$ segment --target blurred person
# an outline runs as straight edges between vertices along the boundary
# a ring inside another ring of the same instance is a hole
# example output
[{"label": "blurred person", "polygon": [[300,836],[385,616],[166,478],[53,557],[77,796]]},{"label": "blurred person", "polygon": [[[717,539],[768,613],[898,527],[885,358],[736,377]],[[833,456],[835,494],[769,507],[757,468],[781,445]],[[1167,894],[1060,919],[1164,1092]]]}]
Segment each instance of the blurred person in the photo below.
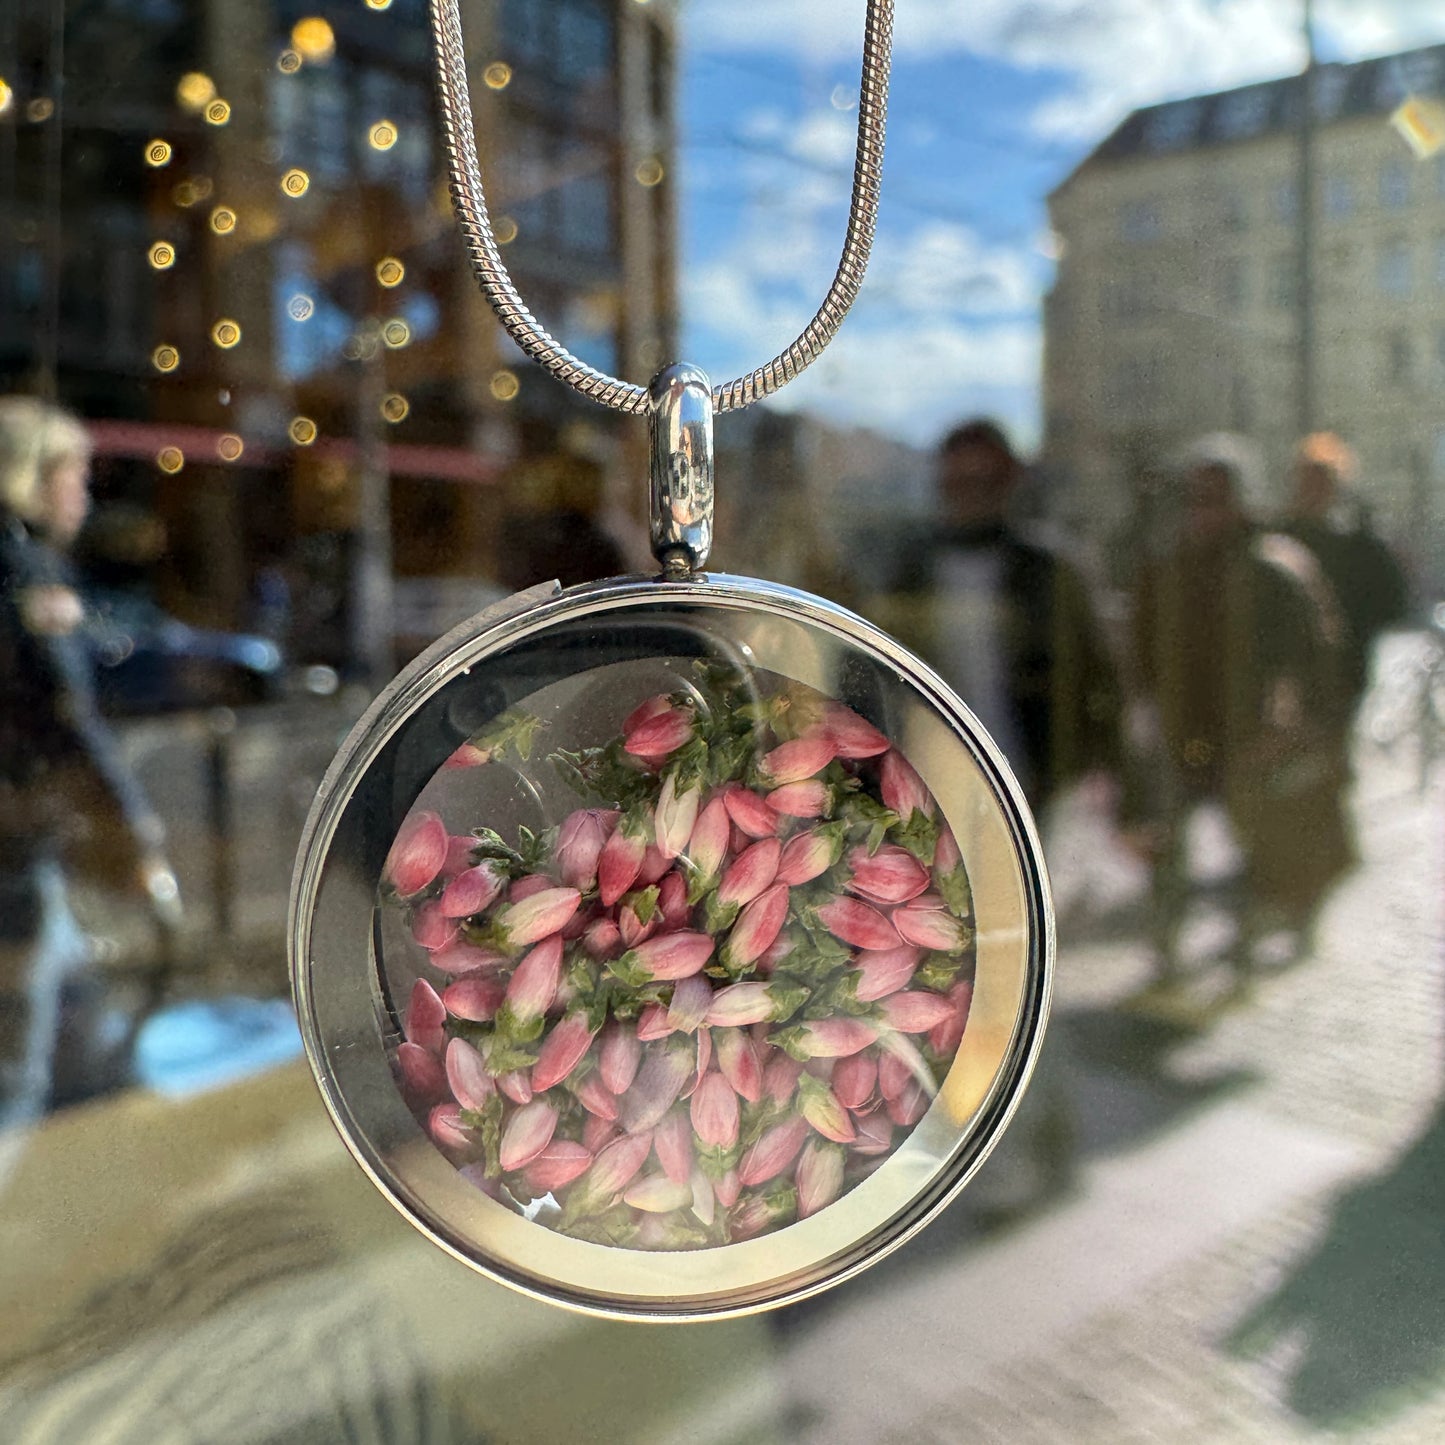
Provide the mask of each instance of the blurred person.
[{"label": "blurred person", "polygon": [[89,946],[68,905],[65,870],[79,850],[148,895],[159,920],[173,927],[179,906],[175,880],[162,851],[164,832],[96,707],[92,659],[85,631],[86,611],[66,554],[88,515],[90,446],[84,427],[68,413],[31,397],[0,397],[0,860],[0,1135],[43,1114],[51,1091],[62,991],[89,959]]},{"label": "blurred person", "polygon": [[1297,952],[1309,949],[1314,919],[1328,889],[1354,859],[1343,811],[1347,713],[1343,683],[1344,629],[1334,597],[1315,558],[1296,540],[1258,525],[1260,470],[1252,448],[1240,438],[1219,434],[1196,441],[1175,470],[1175,536],[1141,573],[1136,587],[1132,650],[1136,677],[1150,709],[1156,743],[1150,808],[1154,859],[1154,942],[1162,981],[1177,975],[1179,933],[1189,901],[1188,822],[1204,803],[1221,805],[1244,860],[1234,959],[1237,988],[1248,986],[1256,942],[1276,923],[1295,931]]},{"label": "blurred person", "polygon": [[1358,462],[1354,451],[1337,435],[1323,431],[1304,438],[1296,449],[1287,517],[1282,529],[1311,551],[1333,591],[1344,625],[1343,679],[1351,709],[1356,708],[1368,685],[1373,644],[1383,631],[1406,618],[1410,593],[1403,568],[1384,541],[1373,531],[1367,510],[1355,494],[1358,480]]},{"label": "blurred person", "polygon": [[[1045,814],[1067,786],[1089,781],[1097,792],[1108,792],[1122,759],[1122,694],[1081,572],[1055,552],[1023,537],[1010,521],[1010,505],[1025,470],[1000,424],[982,417],[961,424],[946,436],[937,455],[940,520],[907,539],[882,593],[863,610],[932,664],[968,704],[1008,760],[1032,807]],[[987,1218],[1005,1218],[1067,1188],[1073,1176],[1076,1132],[1067,1031],[1058,1022],[1010,1135],[971,1191],[972,1204]]]}]

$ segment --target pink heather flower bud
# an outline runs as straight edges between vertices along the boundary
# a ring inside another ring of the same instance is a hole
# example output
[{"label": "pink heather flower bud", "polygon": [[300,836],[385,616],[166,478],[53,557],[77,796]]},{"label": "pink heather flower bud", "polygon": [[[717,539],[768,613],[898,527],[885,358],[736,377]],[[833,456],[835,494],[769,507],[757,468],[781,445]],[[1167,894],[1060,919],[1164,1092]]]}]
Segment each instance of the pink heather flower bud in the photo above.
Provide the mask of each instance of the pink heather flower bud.
[{"label": "pink heather flower bud", "polygon": [[665,694],[659,694],[648,698],[634,708],[623,721],[621,731],[624,736],[630,736],[642,723],[672,710],[674,706],[670,697]]},{"label": "pink heather flower bud", "polygon": [[883,755],[879,771],[880,791],[884,804],[906,823],[916,810],[931,818],[935,810],[934,801],[916,770],[895,748]]},{"label": "pink heather flower bud", "polygon": [[411,920],[411,930],[414,940],[429,952],[446,948],[456,941],[459,933],[459,926],[456,921],[444,915],[438,902],[433,900],[414,909]]},{"label": "pink heather flower bud", "polygon": [[528,1072],[524,1070],[517,1070],[497,1076],[496,1081],[498,1090],[507,1098],[519,1105],[526,1105],[532,1102],[533,1095]]},{"label": "pink heather flower bud", "polygon": [[637,970],[638,975],[652,981],[669,981],[688,977],[701,971],[713,952],[714,940],[707,934],[683,931],[656,936],[644,941],[624,956],[618,966]]},{"label": "pink heather flower bud", "polygon": [[913,945],[901,944],[896,947],[880,951],[859,951],[854,960],[859,975],[856,985],[856,997],[862,1002],[872,1002],[894,993],[906,986],[912,979],[922,957],[922,951]]},{"label": "pink heather flower bud", "polygon": [[933,1074],[917,1045],[905,1034],[894,1032],[881,1036],[880,1044],[881,1051],[879,1078],[880,1091],[886,1100],[900,1097],[903,1087],[901,1080],[904,1074],[910,1077],[931,1096],[936,1090]]},{"label": "pink heather flower bud", "polygon": [[[504,1001],[512,1017],[520,1022],[539,1018],[551,1007],[560,981],[563,956],[563,941],[554,934],[531,950],[519,963],[506,987]],[[575,890],[557,890],[571,892],[575,898]]]},{"label": "pink heather flower bud", "polygon": [[686,1178],[678,1183],[663,1175],[651,1176],[635,1181],[623,1193],[624,1202],[631,1207],[653,1214],[665,1214],[691,1205],[693,1192]]},{"label": "pink heather flower bud", "polygon": [[775,836],[754,843],[733,860],[724,873],[717,894],[718,903],[740,906],[751,902],[774,882],[783,846]]},{"label": "pink heather flower bud", "polygon": [[768,984],[749,981],[730,985],[711,995],[705,1021],[711,1026],[738,1027],[771,1020],[775,1006]]},{"label": "pink heather flower bud", "polygon": [[669,930],[685,929],[688,923],[690,911],[687,899],[687,885],[682,875],[673,870],[663,877],[659,885],[658,908],[664,927]]},{"label": "pink heather flower bud", "polygon": [[727,1170],[719,1179],[713,1181],[713,1188],[718,1204],[725,1209],[730,1209],[737,1203],[741,1190],[737,1169]]},{"label": "pink heather flower bud", "polygon": [[799,1027],[799,1035],[795,1047],[810,1058],[830,1057],[841,1058],[860,1052],[878,1040],[878,1029],[861,1019],[840,1016],[808,1022]]},{"label": "pink heather flower bud", "polygon": [[836,754],[833,742],[826,735],[819,733],[784,742],[765,754],[759,764],[759,773],[768,788],[776,788],[813,778],[833,761]]},{"label": "pink heather flower bud", "polygon": [[413,1103],[427,1103],[442,1100],[449,1090],[447,1076],[440,1062],[435,1055],[419,1045],[404,1041],[398,1046],[396,1058],[403,1089]]},{"label": "pink heather flower bud", "polygon": [[804,884],[819,877],[837,862],[841,849],[842,835],[825,825],[797,834],[783,847],[775,880],[793,886]]},{"label": "pink heather flower bud", "polygon": [[887,737],[856,713],[836,701],[831,701],[825,706],[823,727],[839,758],[857,760],[877,756],[888,751],[891,746]]},{"label": "pink heather flower bud", "polygon": [[692,739],[695,729],[695,716],[690,708],[671,706],[637,724],[629,733],[624,733],[624,748],[628,753],[648,760],[665,759]]},{"label": "pink heather flower bud", "polygon": [[768,793],[765,802],[771,810],[782,816],[809,819],[821,818],[830,815],[833,803],[833,790],[820,780],[814,779],[785,785]]},{"label": "pink heather flower bud", "polygon": [[775,883],[745,907],[733,927],[720,955],[721,961],[730,972],[742,969],[755,962],[775,941],[787,917],[790,889],[785,885]]},{"label": "pink heather flower bud", "polygon": [[501,1135],[500,1148],[500,1163],[504,1173],[522,1168],[536,1159],[551,1140],[558,1120],[557,1110],[543,1099],[535,1098],[532,1102],[518,1109],[508,1121]]},{"label": "pink heather flower bud", "polygon": [[411,897],[426,888],[434,881],[444,865],[448,854],[449,837],[440,818],[435,812],[423,810],[407,815],[398,831],[383,866],[383,880],[402,897]]},{"label": "pink heather flower bud", "polygon": [[561,1189],[585,1173],[592,1162],[593,1155],[582,1143],[554,1138],[523,1171],[522,1181],[533,1195],[540,1196]]},{"label": "pink heather flower bud", "polygon": [[677,982],[667,1012],[667,1019],[671,1029],[687,1033],[695,1033],[707,1017],[714,997],[711,985],[706,978],[695,975]]},{"label": "pink heather flower bud", "polygon": [[606,960],[617,956],[622,950],[621,934],[617,923],[606,916],[595,919],[587,926],[582,936],[582,947],[589,956],[598,960]]},{"label": "pink heather flower bud", "polygon": [[475,1022],[489,1022],[494,1018],[504,998],[506,985],[500,978],[489,974],[469,974],[457,979],[443,991],[442,1000],[448,1012],[460,1019]]},{"label": "pink heather flower bud", "polygon": [[656,847],[666,859],[673,859],[685,851],[697,819],[702,796],[700,787],[695,785],[679,791],[676,772],[668,772],[658,798],[655,815]]},{"label": "pink heather flower bud", "polygon": [[637,881],[638,888],[646,888],[659,883],[672,866],[673,860],[666,855],[654,844],[649,844],[645,851]]},{"label": "pink heather flower bud", "polygon": [[740,1097],[752,1103],[758,1103],[763,1096],[763,1068],[755,1042],[747,1033],[735,1028],[718,1028],[712,1037],[719,1068],[729,1084]]},{"label": "pink heather flower bud", "polygon": [[496,1091],[495,1083],[486,1070],[481,1055],[472,1045],[459,1038],[453,1038],[447,1046],[445,1061],[446,1078],[453,1097],[462,1108],[474,1111],[481,1110]]},{"label": "pink heather flower bud", "polygon": [[893,1122],[901,1127],[910,1127],[918,1122],[927,1111],[930,1101],[928,1094],[914,1078],[910,1078],[897,1098],[885,1101],[886,1111]]},{"label": "pink heather flower bud", "polygon": [[847,1144],[854,1142],[856,1132],[847,1111],[825,1082],[805,1074],[799,1081],[798,1100],[798,1111],[819,1134],[836,1143]]},{"label": "pink heather flower bud", "polygon": [[691,1211],[704,1226],[710,1228],[715,1218],[717,1201],[713,1186],[699,1164],[694,1168],[689,1180],[692,1193]]},{"label": "pink heather flower bud", "polygon": [[780,1051],[775,1051],[774,1057],[769,1061],[764,1072],[763,1085],[764,1093],[776,1106],[784,1105],[792,1099],[803,1071],[803,1064]]},{"label": "pink heather flower bud", "polygon": [[572,1086],[572,1091],[588,1113],[609,1123],[617,1121],[620,1112],[618,1101],[608,1089],[597,1072],[591,1072]]},{"label": "pink heather flower bud", "polygon": [[624,1135],[601,1150],[581,1182],[586,1197],[603,1201],[610,1200],[625,1189],[641,1168],[652,1149],[652,1136],[650,1130],[639,1133]]},{"label": "pink heather flower bud", "polygon": [[595,1032],[589,1025],[586,1015],[580,1011],[569,1014],[549,1031],[544,1039],[531,1073],[531,1082],[534,1093],[542,1093],[569,1077],[588,1051]]},{"label": "pink heather flower bud", "polygon": [[460,1118],[460,1110],[457,1105],[442,1103],[432,1108],[428,1115],[427,1130],[434,1143],[445,1151],[459,1153],[470,1150],[476,1143],[475,1135],[463,1125]]},{"label": "pink heather flower bud", "polygon": [[848,891],[875,904],[894,905],[906,902],[924,893],[930,885],[930,875],[914,856],[901,847],[886,844],[870,856],[866,847],[856,847],[848,854],[849,880],[846,885]]},{"label": "pink heather flower bud", "polygon": [[756,794],[738,784],[733,783],[724,788],[722,795],[726,810],[733,823],[746,835],[755,839],[774,836],[779,832],[780,820],[777,812],[769,807],[765,801]]},{"label": "pink heather flower bud", "polygon": [[641,1059],[642,1049],[634,1028],[615,1019],[610,1019],[603,1029],[599,1054],[599,1071],[605,1087],[614,1095],[623,1095],[631,1085],[636,1075]]},{"label": "pink heather flower bud", "polygon": [[490,762],[492,754],[490,749],[481,747],[468,740],[455,749],[442,764],[443,769],[451,770],[472,768],[485,765]]},{"label": "pink heather flower bud", "polygon": [[590,891],[596,883],[600,856],[605,843],[616,825],[619,815],[615,810],[593,809],[579,809],[570,814],[560,826],[555,852],[555,861],[563,882],[584,892]]},{"label": "pink heather flower bud", "polygon": [[495,949],[473,945],[461,939],[441,949],[432,952],[430,962],[436,969],[451,975],[461,975],[487,970],[494,970],[508,961],[506,955]]},{"label": "pink heather flower bud", "polygon": [[481,913],[499,897],[507,882],[506,875],[492,862],[486,861],[462,872],[452,879],[441,895],[440,912],[448,918],[462,918]]},{"label": "pink heather flower bud", "polygon": [[662,923],[655,896],[651,896],[652,889],[626,896],[619,907],[617,913],[620,941],[624,950],[632,949],[655,933]]},{"label": "pink heather flower bud", "polygon": [[472,855],[478,840],[472,835],[451,835],[448,839],[447,853],[440,876],[449,881],[473,866]]},{"label": "pink heather flower bud", "polygon": [[678,1109],[666,1115],[655,1129],[653,1139],[654,1151],[666,1177],[675,1183],[687,1183],[690,1179],[695,1163],[692,1139],[693,1133],[688,1113]]},{"label": "pink heather flower bud", "polygon": [[928,1037],[928,1044],[937,1055],[946,1060],[951,1059],[957,1050],[964,1035],[971,1005],[973,987],[970,982],[964,981],[956,984],[949,990],[948,997],[951,1007],[950,1015],[931,1030]]},{"label": "pink heather flower bud", "polygon": [[800,1117],[794,1117],[772,1127],[743,1155],[738,1168],[739,1181],[745,1189],[765,1183],[779,1175],[793,1163],[808,1135],[808,1124]]},{"label": "pink heather flower bud", "polygon": [[608,837],[599,855],[598,868],[599,898],[604,906],[610,908],[632,889],[638,877],[648,846],[648,840],[654,825],[650,813],[634,823],[625,816]]},{"label": "pink heather flower bud", "polygon": [[510,887],[508,894],[508,902],[519,903],[557,886],[554,879],[542,874],[530,874],[516,880]]},{"label": "pink heather flower bud", "polygon": [[724,1149],[731,1148],[738,1138],[740,1117],[737,1095],[723,1074],[713,1072],[706,1075],[693,1093],[690,1103],[691,1124],[698,1138],[705,1146]]},{"label": "pink heather flower bud", "polygon": [[798,1217],[803,1220],[835,1201],[842,1190],[846,1151],[817,1139],[811,1139],[803,1149],[795,1174],[795,1181],[798,1192]]},{"label": "pink heather flower bud", "polygon": [[582,1145],[594,1156],[615,1139],[621,1136],[621,1130],[615,1121],[610,1121],[590,1112],[585,1117],[582,1127]]},{"label": "pink heather flower bud", "polygon": [[831,1079],[832,1089],[840,1104],[849,1109],[857,1109],[866,1104],[872,1095],[877,1081],[878,1061],[872,1051],[864,1051],[838,1060]]},{"label": "pink heather flower bud", "polygon": [[894,1128],[892,1122],[881,1112],[854,1115],[854,1122],[857,1133],[857,1139],[852,1147],[855,1154],[862,1156],[879,1156],[891,1153]]},{"label": "pink heather flower bud", "polygon": [[534,944],[555,934],[570,920],[580,904],[580,892],[574,888],[549,888],[519,902],[510,904],[498,915],[497,930],[505,947],[515,950]]},{"label": "pink heather flower bud", "polygon": [[926,1033],[947,1019],[953,1012],[953,1006],[946,997],[926,991],[906,991],[894,994],[884,999],[881,1007],[887,1026],[902,1033]]},{"label": "pink heather flower bud", "polygon": [[643,1042],[650,1042],[666,1038],[676,1031],[668,1016],[669,1012],[667,1006],[657,1003],[645,1006],[639,1015],[635,1027],[637,1039]]},{"label": "pink heather flower bud", "polygon": [[701,1027],[696,1034],[696,1066],[692,1083],[685,1088],[684,1097],[689,1097],[711,1065],[713,1050],[710,1028]]},{"label": "pink heather flower bud", "polygon": [[709,801],[699,812],[684,858],[694,881],[694,894],[698,897],[719,876],[728,848],[731,829],[731,823],[724,800],[719,796]]},{"label": "pink heather flower bud", "polygon": [[874,907],[853,898],[840,896],[817,910],[817,918],[835,937],[855,948],[870,951],[884,951],[898,947],[899,936],[892,923]]},{"label": "pink heather flower bud", "polygon": [[933,864],[935,874],[940,877],[947,877],[962,865],[962,858],[955,836],[947,826],[941,828],[937,840]]},{"label": "pink heather flower bud", "polygon": [[404,1032],[408,1041],[439,1055],[446,1046],[445,1030],[447,1011],[442,999],[430,983],[419,977],[413,984],[405,1017]]},{"label": "pink heather flower bud", "polygon": [[915,903],[897,909],[891,916],[898,935],[906,942],[925,949],[956,954],[967,948],[971,935],[967,926],[944,909],[924,908]]},{"label": "pink heather flower bud", "polygon": [[648,1050],[632,1088],[621,1101],[621,1123],[629,1133],[652,1130],[676,1101],[684,1083],[692,1076],[695,1056],[690,1045],[669,1041]]}]

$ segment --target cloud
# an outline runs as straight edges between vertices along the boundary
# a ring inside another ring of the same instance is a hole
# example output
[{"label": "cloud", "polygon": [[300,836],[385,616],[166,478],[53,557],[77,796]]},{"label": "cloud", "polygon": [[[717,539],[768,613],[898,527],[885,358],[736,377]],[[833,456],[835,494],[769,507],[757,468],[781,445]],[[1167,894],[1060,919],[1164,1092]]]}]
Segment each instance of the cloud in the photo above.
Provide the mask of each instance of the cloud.
[{"label": "cloud", "polygon": [[[1297,0],[902,0],[897,9],[895,53],[902,62],[970,53],[1032,70],[1058,72],[1062,91],[1036,109],[1031,118],[1034,130],[1059,139],[1096,136],[1138,105],[1272,77],[1298,69],[1304,57]],[[684,40],[701,52],[778,53],[817,63],[842,63],[858,56],[865,13],[865,0],[768,0],[766,24],[741,25],[734,0],[690,0],[684,11]],[[1319,31],[1327,49],[1351,59],[1445,40],[1445,16],[1436,0],[1319,0]]]}]

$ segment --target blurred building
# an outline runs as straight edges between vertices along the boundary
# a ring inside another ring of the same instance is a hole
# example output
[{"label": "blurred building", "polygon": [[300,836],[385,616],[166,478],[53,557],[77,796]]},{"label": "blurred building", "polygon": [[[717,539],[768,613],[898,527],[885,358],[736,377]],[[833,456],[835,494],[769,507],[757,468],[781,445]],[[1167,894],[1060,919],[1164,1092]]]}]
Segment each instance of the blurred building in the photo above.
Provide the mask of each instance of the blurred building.
[{"label": "blurred building", "polygon": [[[99,498],[146,512],[161,523],[152,557],[136,561],[136,579],[179,615],[215,626],[248,626],[262,578],[273,596],[289,592],[298,648],[347,663],[390,614],[394,578],[496,579],[499,517],[557,501],[526,481],[538,456],[584,452],[593,484],[574,504],[597,508],[607,467],[629,467],[635,426],[590,407],[525,364],[476,292],[451,215],[438,132],[426,0],[121,1],[101,7],[23,0],[0,10],[0,335],[0,388],[52,391],[95,423]],[[462,0],[480,149],[509,266],[536,316],[591,364],[644,379],[673,352],[673,4],[609,0]]]},{"label": "blurred building", "polygon": [[[1445,414],[1438,401],[1445,378],[1445,156],[1422,163],[1389,121],[1407,98],[1445,93],[1445,46],[1360,63],[1320,65],[1313,73],[1312,169],[1301,166],[1304,78],[1296,77],[1163,104],[1133,113],[1055,190],[1048,203],[1060,253],[1056,283],[1046,303],[1045,460],[1072,482],[1070,510],[1085,528],[1117,540],[1145,508],[1152,474],[1175,447],[1198,433],[1225,428],[1249,434],[1263,446],[1277,498],[1299,424],[1301,227],[1311,226],[1315,396],[1312,425],[1341,431],[1361,453],[1365,493],[1386,533],[1440,559],[1445,533]],[[1301,213],[1302,178],[1309,176],[1314,205]]]}]

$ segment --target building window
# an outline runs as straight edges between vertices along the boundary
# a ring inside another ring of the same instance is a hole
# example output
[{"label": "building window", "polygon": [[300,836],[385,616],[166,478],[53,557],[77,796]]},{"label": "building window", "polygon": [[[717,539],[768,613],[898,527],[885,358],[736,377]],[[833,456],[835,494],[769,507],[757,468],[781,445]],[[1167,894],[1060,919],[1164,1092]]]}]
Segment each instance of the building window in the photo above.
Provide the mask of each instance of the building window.
[{"label": "building window", "polygon": [[1127,203],[1122,209],[1120,215],[1120,235],[1124,241],[1135,244],[1157,241],[1163,233],[1163,222],[1157,202],[1150,200]]},{"label": "building window", "polygon": [[1387,379],[1391,382],[1400,384],[1407,383],[1411,378],[1413,358],[1409,335],[1403,332],[1393,332],[1386,338],[1385,361]]},{"label": "building window", "polygon": [[1289,177],[1277,183],[1274,189],[1273,204],[1276,218],[1282,222],[1292,223],[1297,220],[1299,212],[1299,190],[1295,177]]},{"label": "building window", "polygon": [[1353,183],[1348,176],[1336,174],[1326,177],[1323,196],[1325,214],[1332,219],[1342,219],[1353,213],[1355,202]]},{"label": "building window", "polygon": [[1402,209],[1409,204],[1412,178],[1408,164],[1401,161],[1392,161],[1380,173],[1380,202],[1384,207],[1394,210]]},{"label": "building window", "polygon": [[1387,244],[1379,253],[1377,274],[1379,291],[1388,296],[1402,298],[1408,296],[1412,289],[1412,258],[1410,248],[1406,242],[1397,241]]}]

